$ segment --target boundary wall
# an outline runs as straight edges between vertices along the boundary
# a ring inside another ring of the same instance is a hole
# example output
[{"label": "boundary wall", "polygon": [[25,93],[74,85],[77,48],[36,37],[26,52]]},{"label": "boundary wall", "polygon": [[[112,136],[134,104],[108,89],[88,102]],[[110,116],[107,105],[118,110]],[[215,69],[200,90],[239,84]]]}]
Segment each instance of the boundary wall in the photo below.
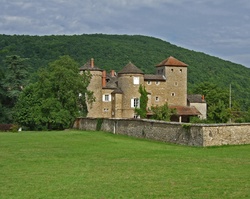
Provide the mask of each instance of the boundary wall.
[{"label": "boundary wall", "polygon": [[91,130],[95,131],[98,130],[131,136],[139,138],[142,138],[172,143],[184,145],[195,146],[200,146],[204,147],[209,146],[232,145],[250,144],[250,123],[238,124],[200,124],[180,123],[141,119],[116,119],[94,118],[77,118],[74,123],[73,128],[81,130]]}]

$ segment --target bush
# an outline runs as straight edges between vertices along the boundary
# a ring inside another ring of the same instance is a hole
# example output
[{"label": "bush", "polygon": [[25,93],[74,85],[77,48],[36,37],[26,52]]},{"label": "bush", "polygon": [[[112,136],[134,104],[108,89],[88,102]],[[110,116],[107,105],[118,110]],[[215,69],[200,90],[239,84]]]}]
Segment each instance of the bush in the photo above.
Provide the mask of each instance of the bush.
[{"label": "bush", "polygon": [[3,132],[10,131],[12,128],[13,124],[0,124],[0,131],[5,131]]},{"label": "bush", "polygon": [[20,127],[19,125],[15,124],[13,124],[10,130],[12,131],[10,132],[18,132],[18,131]]}]

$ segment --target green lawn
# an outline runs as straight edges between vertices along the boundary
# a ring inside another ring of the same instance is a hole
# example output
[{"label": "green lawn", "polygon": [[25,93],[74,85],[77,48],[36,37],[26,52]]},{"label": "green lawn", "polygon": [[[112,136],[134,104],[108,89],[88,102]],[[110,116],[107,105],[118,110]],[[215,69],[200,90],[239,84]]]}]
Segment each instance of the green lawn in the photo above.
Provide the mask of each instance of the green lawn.
[{"label": "green lawn", "polygon": [[7,199],[28,198],[33,199],[38,198],[43,199],[56,198],[60,199],[70,198],[74,199],[83,198],[179,198],[250,198],[250,145],[202,148],[182,146],[137,139],[129,137],[100,132],[66,131],[58,132],[33,132],[11,133],[0,133],[0,199]]}]

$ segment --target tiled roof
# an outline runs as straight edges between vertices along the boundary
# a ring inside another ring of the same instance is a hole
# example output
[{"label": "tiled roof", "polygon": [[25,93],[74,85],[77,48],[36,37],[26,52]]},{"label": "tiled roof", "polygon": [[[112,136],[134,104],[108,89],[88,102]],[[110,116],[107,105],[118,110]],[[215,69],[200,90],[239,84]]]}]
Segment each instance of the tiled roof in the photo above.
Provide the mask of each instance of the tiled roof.
[{"label": "tiled roof", "polygon": [[191,116],[198,115],[202,114],[193,106],[169,106],[170,108],[175,109],[176,109],[177,113],[177,115],[189,115]]},{"label": "tiled roof", "polygon": [[113,94],[118,94],[116,93],[121,94],[124,92],[120,89],[120,88],[116,88],[112,93]]},{"label": "tiled roof", "polygon": [[122,70],[117,73],[120,74],[144,74],[143,71],[136,67],[133,63],[129,62]]},{"label": "tiled roof", "polygon": [[197,94],[193,94],[191,95],[187,95],[187,98],[190,103],[205,103],[205,101],[202,96],[203,95]]},{"label": "tiled roof", "polygon": [[164,81],[167,79],[162,75],[157,75],[145,74],[144,76],[144,80],[147,80],[145,81],[150,80],[160,81]]},{"label": "tiled roof", "polygon": [[177,66],[182,67],[187,67],[188,65],[182,62],[171,56],[170,57],[164,60],[160,63],[157,65],[156,66],[156,67],[165,66],[172,66],[179,67]]},{"label": "tiled roof", "polygon": [[118,82],[117,77],[112,77],[107,75],[107,79],[109,80],[106,84],[106,88],[114,89],[117,88],[117,80]]}]

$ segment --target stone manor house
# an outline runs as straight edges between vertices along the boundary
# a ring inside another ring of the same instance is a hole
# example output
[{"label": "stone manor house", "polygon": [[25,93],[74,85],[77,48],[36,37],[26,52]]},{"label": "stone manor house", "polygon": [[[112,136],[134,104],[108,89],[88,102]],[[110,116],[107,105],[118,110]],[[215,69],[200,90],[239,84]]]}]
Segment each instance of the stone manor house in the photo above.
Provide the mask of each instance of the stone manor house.
[{"label": "stone manor house", "polygon": [[168,103],[169,107],[176,109],[177,114],[171,118],[171,121],[184,122],[188,122],[191,115],[192,116],[197,116],[202,119],[206,119],[206,103],[204,99],[201,95],[187,95],[187,69],[188,65],[170,56],[154,67],[156,68],[156,74],[146,74],[132,63],[130,62],[117,73],[113,70],[109,73],[95,66],[94,60],[93,58],[83,66],[80,69],[80,73],[88,71],[92,74],[92,77],[88,89],[94,92],[95,101],[91,104],[87,104],[88,108],[88,113],[87,117],[98,118],[136,118],[138,117],[135,112],[135,108],[140,106],[139,100],[140,96],[139,90],[139,86],[143,85],[148,93],[148,102],[147,106],[149,111],[148,116],[150,119],[150,107],[155,106],[160,106]]}]

